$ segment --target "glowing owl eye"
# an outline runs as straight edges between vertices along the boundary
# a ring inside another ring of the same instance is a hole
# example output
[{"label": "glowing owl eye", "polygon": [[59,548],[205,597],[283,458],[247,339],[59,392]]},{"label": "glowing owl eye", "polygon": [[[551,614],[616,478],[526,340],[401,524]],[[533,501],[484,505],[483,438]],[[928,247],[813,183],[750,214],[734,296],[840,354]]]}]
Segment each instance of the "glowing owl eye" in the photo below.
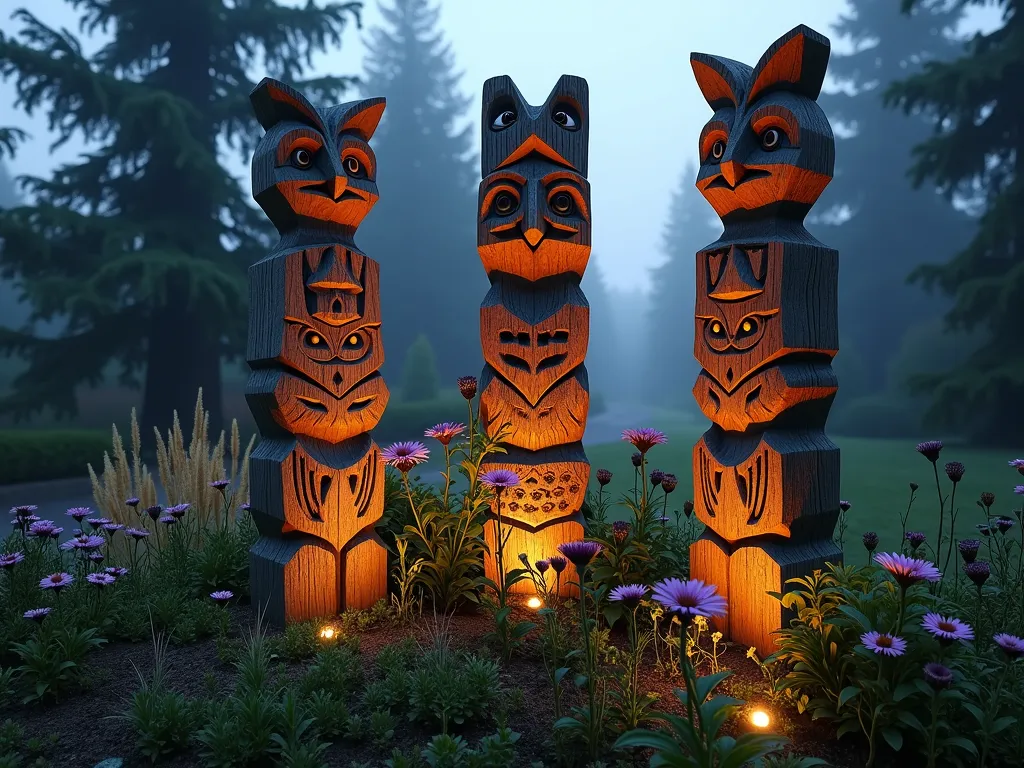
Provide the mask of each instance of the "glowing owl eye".
[{"label": "glowing owl eye", "polygon": [[297,148],[292,154],[292,162],[295,167],[302,169],[306,169],[310,167],[312,163],[313,155],[308,149],[302,148]]},{"label": "glowing owl eye", "polygon": [[309,330],[304,336],[304,343],[309,347],[317,349],[326,349],[328,346],[324,338],[320,334],[315,331]]},{"label": "glowing owl eye", "polygon": [[746,318],[740,325],[739,333],[736,335],[741,338],[753,335],[758,331],[758,321],[754,318]]},{"label": "glowing owl eye", "polygon": [[363,342],[362,338],[356,334],[354,334],[349,336],[346,340],[344,345],[346,350],[351,350],[360,348],[362,346]]},{"label": "glowing owl eye", "polygon": [[769,128],[761,133],[760,138],[761,145],[764,150],[772,151],[778,148],[781,144],[781,134],[779,130],[775,128]]},{"label": "glowing owl eye", "polygon": [[502,216],[510,215],[518,206],[518,200],[512,193],[503,191],[497,194],[494,200],[494,208],[495,212]]},{"label": "glowing owl eye", "polygon": [[720,160],[724,155],[726,146],[724,140],[716,140],[711,149],[711,155],[713,159]]},{"label": "glowing owl eye", "polygon": [[724,330],[722,325],[718,321],[713,321],[710,327],[710,331],[712,335],[719,336],[724,336]]},{"label": "glowing owl eye", "polygon": [[550,204],[552,210],[557,214],[564,217],[569,215],[573,212],[574,206],[574,202],[571,195],[566,191],[556,193],[551,199]]},{"label": "glowing owl eye", "polygon": [[516,111],[508,109],[503,111],[496,116],[492,122],[492,129],[501,130],[513,125],[517,119]]},{"label": "glowing owl eye", "polygon": [[344,162],[344,168],[349,175],[355,176],[362,175],[363,171],[363,167],[359,159],[353,156],[348,156]]}]

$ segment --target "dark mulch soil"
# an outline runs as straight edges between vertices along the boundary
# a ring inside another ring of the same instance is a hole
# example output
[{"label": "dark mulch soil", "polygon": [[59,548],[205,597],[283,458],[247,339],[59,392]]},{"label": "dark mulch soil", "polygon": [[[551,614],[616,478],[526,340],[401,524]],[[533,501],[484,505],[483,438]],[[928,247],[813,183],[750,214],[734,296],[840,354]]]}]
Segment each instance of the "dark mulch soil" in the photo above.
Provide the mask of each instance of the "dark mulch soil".
[{"label": "dark mulch soil", "polygon": [[[58,738],[45,755],[52,766],[63,768],[90,768],[106,757],[122,757],[126,767],[151,765],[134,752],[135,734],[125,721],[106,718],[124,711],[128,697],[138,688],[138,672],[148,677],[154,661],[150,643],[112,643],[90,656],[90,685],[53,704],[20,707],[13,702],[0,702],[0,721],[9,717],[24,727],[27,737]],[[721,667],[735,672],[718,690],[748,701],[748,709],[726,726],[735,735],[747,728],[749,711],[755,703],[771,713],[773,731],[787,737],[799,754],[824,758],[838,768],[861,768],[866,756],[861,742],[855,735],[837,742],[829,728],[781,703],[771,704],[763,698],[766,687],[759,670],[745,655],[745,648],[728,648],[720,658]],[[502,667],[501,681],[506,691],[520,689],[509,700],[508,726],[522,735],[517,745],[518,765],[529,766],[532,761],[550,759],[553,707],[546,675],[540,657],[517,657]],[[191,698],[209,697],[212,677],[220,694],[227,695],[235,686],[234,668],[219,660],[214,641],[208,640],[185,646],[170,646],[167,655],[167,685]],[[334,744],[327,753],[328,765],[348,768],[352,761],[381,765],[393,746],[417,753],[435,734],[402,718],[392,745],[382,749],[371,744]],[[371,629],[359,634],[359,649],[369,668],[379,649],[412,635],[425,644],[430,641],[430,620],[414,626]],[[456,615],[450,626],[454,646],[469,650],[482,648],[484,634],[493,627],[488,615]],[[660,696],[658,707],[679,714],[682,709],[672,690],[682,684],[647,664],[644,669],[643,688]],[[231,608],[233,635],[251,624],[253,616],[248,606]],[[195,752],[160,761],[160,765],[182,768],[201,764]],[[494,724],[466,728],[460,733],[474,746],[480,737],[495,732]],[[577,691],[567,691],[563,701],[566,709],[582,700]],[[288,677],[297,677],[308,662],[289,664]],[[880,768],[895,763],[884,754],[879,759]]]}]

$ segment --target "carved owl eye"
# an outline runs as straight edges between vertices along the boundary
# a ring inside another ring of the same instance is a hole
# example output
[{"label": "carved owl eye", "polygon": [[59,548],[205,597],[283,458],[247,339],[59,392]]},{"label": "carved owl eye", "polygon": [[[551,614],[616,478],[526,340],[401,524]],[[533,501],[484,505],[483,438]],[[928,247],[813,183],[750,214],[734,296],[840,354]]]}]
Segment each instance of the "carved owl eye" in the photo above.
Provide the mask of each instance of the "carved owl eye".
[{"label": "carved owl eye", "polygon": [[563,128],[569,130],[575,130],[579,128],[580,120],[575,110],[568,105],[561,104],[557,106],[552,114],[552,118],[554,122]]},{"label": "carved owl eye", "polygon": [[735,338],[738,340],[752,336],[758,332],[759,324],[756,318],[752,317],[748,317],[741,322]]},{"label": "carved owl eye", "polygon": [[775,128],[769,128],[761,133],[760,140],[762,148],[767,151],[773,151],[777,149],[781,146],[781,132]]},{"label": "carved owl eye", "polygon": [[358,178],[366,177],[366,170],[364,164],[356,157],[351,155],[343,159],[343,165],[346,173],[350,176]]},{"label": "carved owl eye", "polygon": [[312,164],[314,154],[307,149],[301,147],[294,150],[291,157],[291,161],[294,166],[300,169],[308,169]]},{"label": "carved owl eye", "polygon": [[549,204],[553,212],[562,217],[567,217],[573,213],[575,206],[572,196],[567,192],[561,191],[552,196]]},{"label": "carved owl eye", "polygon": [[338,355],[344,362],[354,362],[363,358],[370,351],[370,339],[365,329],[360,329],[351,333],[347,336],[342,344]]},{"label": "carved owl eye", "polygon": [[505,216],[509,215],[517,209],[519,204],[519,200],[514,194],[509,191],[502,191],[495,196],[493,206],[496,213],[501,216]]},{"label": "carved owl eye", "polygon": [[726,333],[722,323],[713,320],[709,327],[709,333],[713,338],[722,339],[726,339]]},{"label": "carved owl eye", "polygon": [[506,109],[498,114],[494,119],[491,126],[495,130],[502,130],[509,127],[515,123],[517,119],[517,115],[515,111],[510,109]]},{"label": "carved owl eye", "polygon": [[322,335],[313,330],[307,330],[303,336],[303,343],[309,348],[319,350],[329,350],[329,345]]},{"label": "carved owl eye", "polygon": [[711,149],[711,157],[716,161],[720,160],[724,155],[726,146],[723,140],[720,139],[715,141]]}]

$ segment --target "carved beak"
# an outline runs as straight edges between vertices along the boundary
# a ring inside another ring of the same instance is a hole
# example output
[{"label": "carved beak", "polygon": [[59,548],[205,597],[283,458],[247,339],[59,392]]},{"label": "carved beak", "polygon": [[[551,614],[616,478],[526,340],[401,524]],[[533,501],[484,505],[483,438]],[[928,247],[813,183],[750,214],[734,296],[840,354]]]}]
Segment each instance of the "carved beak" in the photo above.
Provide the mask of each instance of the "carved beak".
[{"label": "carved beak", "polygon": [[538,200],[536,191],[530,190],[527,203],[527,206],[522,223],[523,236],[532,248],[536,248],[545,235],[546,226]]},{"label": "carved beak", "polygon": [[746,174],[746,169],[744,165],[734,160],[731,160],[721,163],[720,167],[722,175],[730,187],[736,187]]}]

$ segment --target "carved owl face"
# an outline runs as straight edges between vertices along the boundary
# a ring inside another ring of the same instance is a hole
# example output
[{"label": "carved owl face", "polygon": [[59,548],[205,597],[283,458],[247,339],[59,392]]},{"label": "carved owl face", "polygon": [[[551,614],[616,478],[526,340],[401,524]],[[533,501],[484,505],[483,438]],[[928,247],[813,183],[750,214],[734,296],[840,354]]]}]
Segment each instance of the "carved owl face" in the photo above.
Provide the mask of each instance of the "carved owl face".
[{"label": "carved owl face", "polygon": [[801,220],[830,181],[834,170],[834,138],[828,120],[816,101],[826,72],[831,44],[825,37],[801,25],[774,43],[754,68],[729,59],[698,53],[691,54],[691,63],[699,87],[715,114],[701,132],[699,146],[701,162],[696,185],[723,221],[729,216],[784,203]]},{"label": "carved owl face", "polygon": [[378,199],[375,156],[368,143],[381,119],[385,106],[385,98],[373,98],[320,109],[315,108],[299,93],[283,83],[265,77],[249,96],[257,118],[267,132],[258,145],[252,163],[253,197],[281,234],[306,222],[333,224],[353,232]]}]

